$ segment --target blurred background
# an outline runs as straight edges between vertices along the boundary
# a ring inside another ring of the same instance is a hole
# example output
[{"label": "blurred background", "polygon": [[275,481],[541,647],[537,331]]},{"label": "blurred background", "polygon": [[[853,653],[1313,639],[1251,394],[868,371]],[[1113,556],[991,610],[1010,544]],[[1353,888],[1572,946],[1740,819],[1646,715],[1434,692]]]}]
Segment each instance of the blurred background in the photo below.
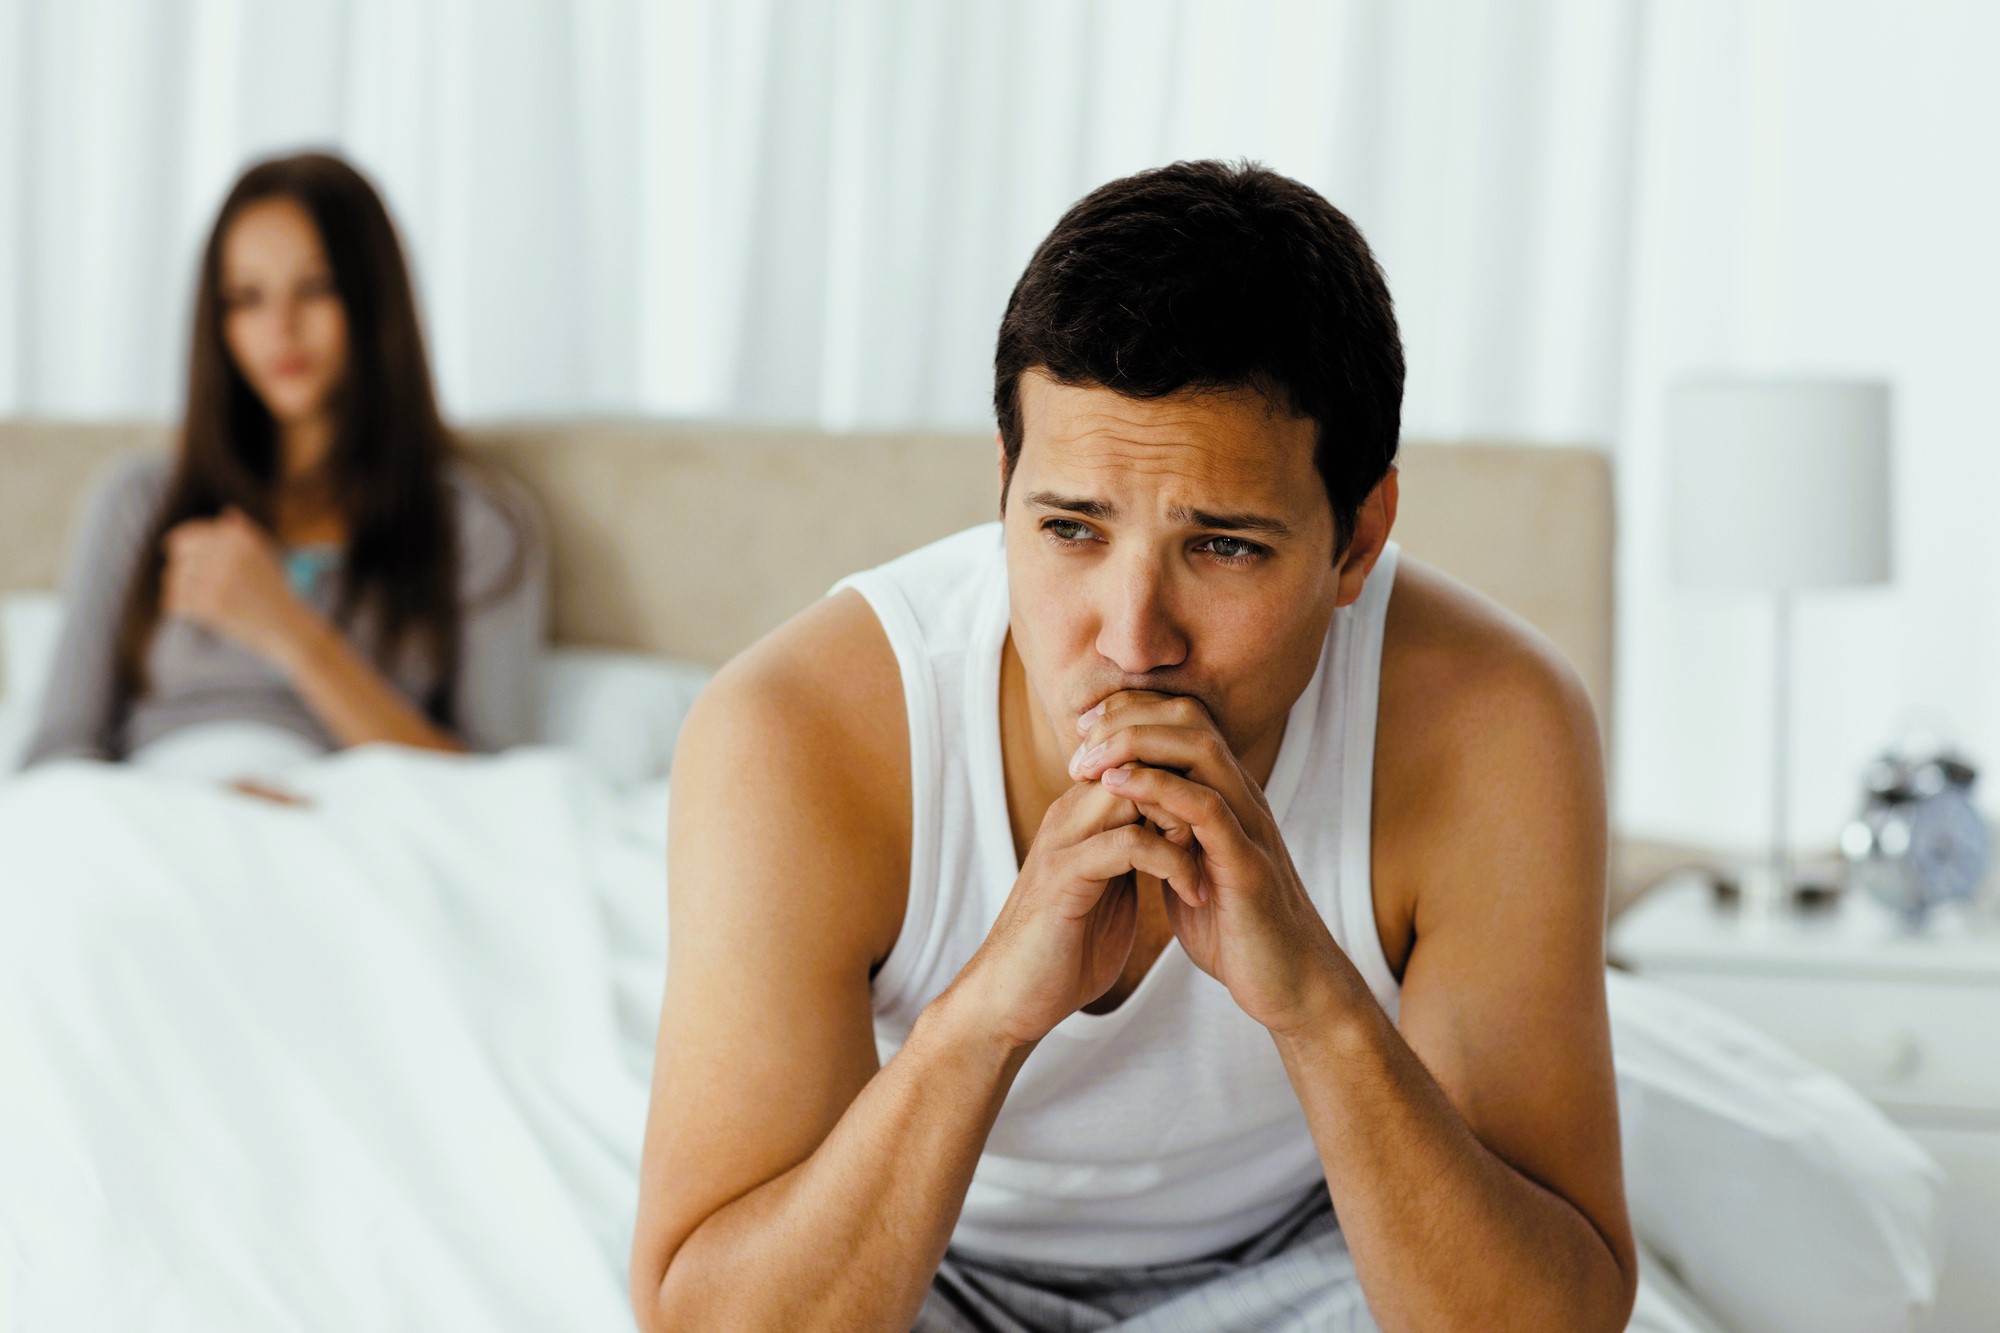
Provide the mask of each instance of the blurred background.
[{"label": "blurred background", "polygon": [[1813,597],[1798,609],[1790,822],[1802,846],[1831,846],[1869,754],[1913,724],[1957,738],[1975,758],[2000,756],[1994,374],[2000,359],[2000,177],[1992,170],[2000,7],[1978,0],[1494,0],[1009,0],[583,0],[567,4],[455,0],[0,0],[0,416],[171,419],[177,409],[195,250],[224,190],[248,159],[305,146],[335,147],[379,182],[412,250],[445,406],[455,421],[630,415],[875,428],[990,428],[990,344],[1006,294],[1032,248],[1070,201],[1107,178],[1186,156],[1252,157],[1316,186],[1360,224],[1386,268],[1408,346],[1407,438],[1583,444],[1612,457],[1619,503],[1615,817],[1626,833],[1754,849],[1771,829],[1772,619],[1767,602],[1677,589],[1667,564],[1666,401],[1671,384],[1707,372],[1860,375],[1893,385],[1892,582]]}]

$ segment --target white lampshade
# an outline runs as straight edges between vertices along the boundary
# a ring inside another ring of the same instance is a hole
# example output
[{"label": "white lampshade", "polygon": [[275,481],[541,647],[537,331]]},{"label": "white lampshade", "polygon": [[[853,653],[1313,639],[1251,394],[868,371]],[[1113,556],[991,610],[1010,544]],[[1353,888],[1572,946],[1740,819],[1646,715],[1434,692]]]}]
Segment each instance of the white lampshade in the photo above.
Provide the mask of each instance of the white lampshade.
[{"label": "white lampshade", "polygon": [[1776,592],[1883,582],[1889,578],[1889,385],[1878,381],[1715,379],[1685,383],[1672,390],[1670,408],[1672,568],[1677,582],[1693,587]]}]

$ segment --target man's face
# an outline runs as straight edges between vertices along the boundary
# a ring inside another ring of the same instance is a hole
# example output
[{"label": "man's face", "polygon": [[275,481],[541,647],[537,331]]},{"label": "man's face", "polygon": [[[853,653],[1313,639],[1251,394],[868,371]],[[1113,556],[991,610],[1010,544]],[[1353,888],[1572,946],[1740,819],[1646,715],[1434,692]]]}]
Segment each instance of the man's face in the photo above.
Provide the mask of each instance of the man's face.
[{"label": "man's face", "polygon": [[1036,704],[1057,738],[1073,735],[1075,718],[1112,693],[1128,688],[1195,697],[1239,756],[1274,732],[1311,679],[1341,588],[1331,508],[1314,462],[1315,422],[1281,412],[1254,390],[1134,399],[1103,388],[1066,386],[1032,370],[1018,384],[1023,441],[1008,490],[1004,516],[1013,638]]}]

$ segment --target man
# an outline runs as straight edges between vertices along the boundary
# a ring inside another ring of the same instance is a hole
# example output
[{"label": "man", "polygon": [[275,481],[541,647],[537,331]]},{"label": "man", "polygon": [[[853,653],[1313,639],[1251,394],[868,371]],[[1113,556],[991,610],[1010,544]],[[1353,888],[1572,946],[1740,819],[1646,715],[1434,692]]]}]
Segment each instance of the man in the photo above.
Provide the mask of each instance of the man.
[{"label": "man", "polygon": [[635,1312],[646,1328],[1623,1329],[1637,1273],[1623,1199],[1602,971],[1605,804],[1594,718],[1571,672],[1533,631],[1392,546],[1403,362],[1386,286],[1358,231],[1309,188],[1260,168],[1186,162],[1105,185],[1071,209],[1032,258],[1004,314],[995,363],[1002,518],[853,579],[725,669],[689,718],[676,759],[669,861],[671,946],[633,1266]]}]

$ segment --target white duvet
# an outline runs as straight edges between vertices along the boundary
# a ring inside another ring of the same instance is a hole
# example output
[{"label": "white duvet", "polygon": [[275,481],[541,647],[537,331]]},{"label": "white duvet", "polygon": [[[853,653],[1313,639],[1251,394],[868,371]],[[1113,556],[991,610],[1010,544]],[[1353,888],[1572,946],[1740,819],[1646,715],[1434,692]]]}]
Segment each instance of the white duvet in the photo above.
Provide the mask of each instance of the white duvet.
[{"label": "white duvet", "polygon": [[664,784],[621,794],[558,750],[468,760],[369,746],[291,774],[310,807],[281,807],[199,783],[100,764],[62,764],[0,781],[0,1200],[13,1290],[0,1299],[19,1329],[569,1329],[630,1327],[624,1276],[664,950]]},{"label": "white duvet", "polygon": [[[367,746],[287,773],[309,806],[276,806],[204,782],[100,764],[57,764],[0,784],[0,1330],[629,1329],[625,1274],[664,954],[665,784],[619,790],[563,750],[470,759]],[[1632,1328],[1665,1333],[1713,1330],[1703,1310],[1725,1309],[1742,1332],[1785,1329],[1809,1291],[1853,1315],[1815,1328],[1899,1328],[1928,1301],[1936,1171],[1855,1096],[1688,1003],[1620,979],[1611,992],[1635,1219],[1688,1279],[1701,1305],[1651,1259]],[[1806,1199],[1829,1236],[1803,1256],[1759,1241],[1780,1220],[1797,1233]],[[1745,1172],[1764,1182],[1762,1209],[1745,1208]]]}]

